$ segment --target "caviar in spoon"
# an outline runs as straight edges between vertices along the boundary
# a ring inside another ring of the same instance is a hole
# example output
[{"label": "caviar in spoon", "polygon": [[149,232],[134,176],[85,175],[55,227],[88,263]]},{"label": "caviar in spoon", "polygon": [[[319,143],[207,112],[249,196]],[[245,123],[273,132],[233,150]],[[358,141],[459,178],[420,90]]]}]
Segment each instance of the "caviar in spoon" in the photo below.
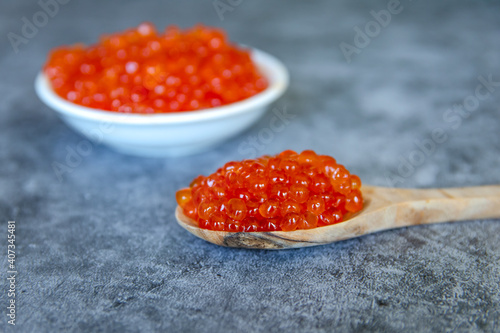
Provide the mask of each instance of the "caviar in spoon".
[{"label": "caviar in spoon", "polygon": [[319,155],[309,149],[299,154],[289,150],[274,156],[265,156],[255,159],[227,163],[208,177],[200,176],[193,181],[190,186],[177,192],[176,197],[183,214],[196,222],[199,228],[218,231],[239,232],[251,232],[290,231],[313,228],[335,224],[343,221],[346,214],[354,214],[363,208],[360,179],[356,175],[352,175],[331,156]]}]

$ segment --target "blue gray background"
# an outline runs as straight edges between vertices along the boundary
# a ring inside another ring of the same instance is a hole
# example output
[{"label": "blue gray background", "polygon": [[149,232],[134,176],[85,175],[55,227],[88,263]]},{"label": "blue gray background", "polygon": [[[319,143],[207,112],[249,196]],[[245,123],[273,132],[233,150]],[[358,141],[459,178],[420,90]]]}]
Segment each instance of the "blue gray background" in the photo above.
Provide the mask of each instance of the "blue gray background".
[{"label": "blue gray background", "polygon": [[[72,1],[59,6],[56,14],[15,52],[7,36],[21,33],[24,17],[31,21],[41,7],[34,1],[3,1],[0,5],[0,186],[1,248],[6,249],[7,220],[17,221],[18,314],[16,328],[8,327],[3,309],[0,331],[39,332],[137,332],[160,331],[175,332],[334,331],[500,331],[500,269],[499,220],[468,221],[388,231],[321,247],[276,252],[226,249],[198,240],[179,227],[174,220],[174,192],[199,174],[209,174],[227,161],[251,157],[246,145],[256,137],[256,154],[308,149],[331,155],[361,177],[365,184],[422,188],[500,184],[500,86],[492,86],[489,96],[473,104],[479,75],[500,82],[500,5],[492,1],[401,1],[400,10],[386,27],[371,32],[373,37],[347,61],[340,48],[341,42],[355,46],[356,27],[363,29],[374,19],[370,12],[387,9],[389,1],[233,1],[220,17],[212,1]],[[267,51],[282,60],[290,70],[291,84],[286,94],[272,106],[295,116],[283,129],[269,134],[272,111],[247,131],[208,152],[190,157],[153,159],[124,156],[98,144],[60,179],[53,170],[53,162],[65,163],[68,149],[75,149],[85,139],[73,132],[36,98],[32,84],[50,49],[58,45],[77,42],[94,43],[100,34],[123,29],[149,19],[162,29],[169,23],[187,27],[199,22],[226,28],[231,39]],[[447,139],[435,145],[427,155],[418,146],[432,138],[432,131],[440,131]],[[7,305],[6,284],[2,278],[0,297],[1,309]],[[460,115],[452,107],[467,102],[471,111]],[[5,277],[7,259],[5,254],[0,255],[1,276]]]}]

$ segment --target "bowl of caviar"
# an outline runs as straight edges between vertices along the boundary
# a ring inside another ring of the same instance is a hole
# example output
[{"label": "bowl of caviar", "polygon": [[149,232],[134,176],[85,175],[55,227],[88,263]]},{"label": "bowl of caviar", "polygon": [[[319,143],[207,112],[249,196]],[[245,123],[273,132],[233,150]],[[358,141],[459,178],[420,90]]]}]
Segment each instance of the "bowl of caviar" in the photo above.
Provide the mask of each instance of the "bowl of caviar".
[{"label": "bowl of caviar", "polygon": [[51,51],[45,64],[35,81],[35,89],[40,99],[48,106],[57,112],[61,119],[77,132],[123,153],[142,156],[170,156],[194,154],[208,149],[240,133],[256,122],[266,111],[269,105],[281,96],[288,86],[288,72],[284,65],[276,58],[260,50],[241,46],[230,42],[225,32],[219,29],[200,25],[183,30],[175,26],[170,26],[160,33],[151,23],[142,23],[137,27],[109,35],[102,35],[98,43],[88,46],[81,44],[58,47]]}]

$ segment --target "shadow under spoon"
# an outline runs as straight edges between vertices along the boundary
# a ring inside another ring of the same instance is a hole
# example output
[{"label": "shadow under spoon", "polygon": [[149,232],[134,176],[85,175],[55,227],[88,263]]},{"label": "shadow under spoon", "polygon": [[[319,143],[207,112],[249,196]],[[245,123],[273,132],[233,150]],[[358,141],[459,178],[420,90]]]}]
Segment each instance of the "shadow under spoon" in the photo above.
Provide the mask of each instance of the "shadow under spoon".
[{"label": "shadow under spoon", "polygon": [[210,230],[199,228],[197,222],[184,215],[180,206],[176,210],[176,219],[181,226],[196,236],[215,244],[228,247],[260,249],[284,249],[305,247],[321,245],[357,237],[379,231],[415,225],[479,219],[500,218],[500,185],[459,188],[427,189],[406,189],[363,186],[364,207],[361,211],[342,222],[333,225],[287,232],[283,231],[263,232],[230,232]]}]

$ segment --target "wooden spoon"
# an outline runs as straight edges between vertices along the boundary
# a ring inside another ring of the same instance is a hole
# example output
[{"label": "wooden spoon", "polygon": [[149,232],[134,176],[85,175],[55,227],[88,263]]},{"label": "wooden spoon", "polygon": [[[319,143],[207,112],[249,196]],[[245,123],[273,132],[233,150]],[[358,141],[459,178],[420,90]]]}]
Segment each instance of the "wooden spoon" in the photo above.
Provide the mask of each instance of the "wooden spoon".
[{"label": "wooden spoon", "polygon": [[414,225],[466,220],[496,218],[500,218],[500,185],[475,187],[436,189],[404,189],[363,186],[364,209],[341,223],[327,226],[286,232],[282,231],[266,232],[230,232],[202,229],[197,226],[197,222],[184,215],[180,206],[176,210],[176,217],[179,224],[194,235],[215,244],[230,247],[261,249],[284,249],[314,246],[357,237],[383,230],[392,229]]}]

